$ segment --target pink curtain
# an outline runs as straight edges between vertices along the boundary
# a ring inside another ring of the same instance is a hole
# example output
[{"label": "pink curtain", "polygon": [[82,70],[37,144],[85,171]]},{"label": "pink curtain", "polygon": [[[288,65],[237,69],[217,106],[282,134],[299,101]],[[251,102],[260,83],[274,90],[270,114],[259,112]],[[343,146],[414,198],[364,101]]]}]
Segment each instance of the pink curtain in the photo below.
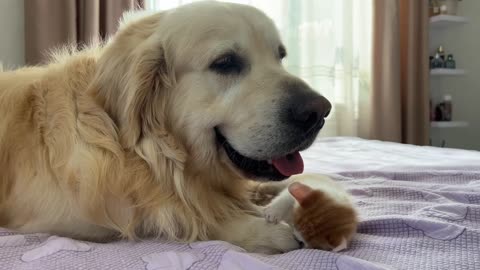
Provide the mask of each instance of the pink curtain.
[{"label": "pink curtain", "polygon": [[118,22],[123,12],[130,9],[143,7],[143,0],[25,0],[25,51],[26,63],[31,65],[41,63],[45,60],[48,53],[53,48],[67,44],[78,44],[78,45],[94,43],[112,34],[116,31]]},{"label": "pink curtain", "polygon": [[428,145],[429,137],[429,65],[428,48],[429,28],[428,1],[408,0],[374,0],[374,10],[372,90],[372,105],[371,138],[376,139],[420,145]]}]

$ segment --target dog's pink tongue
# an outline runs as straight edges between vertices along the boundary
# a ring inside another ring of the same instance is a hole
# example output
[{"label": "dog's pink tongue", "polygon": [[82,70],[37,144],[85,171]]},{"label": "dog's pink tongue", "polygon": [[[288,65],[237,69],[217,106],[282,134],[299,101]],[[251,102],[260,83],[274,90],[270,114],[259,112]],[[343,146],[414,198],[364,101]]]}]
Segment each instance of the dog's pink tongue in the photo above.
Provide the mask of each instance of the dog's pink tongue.
[{"label": "dog's pink tongue", "polygon": [[293,153],[286,156],[280,158],[274,159],[272,161],[273,166],[283,175],[285,176],[289,176],[302,173],[304,169],[304,165],[303,160],[299,152],[298,151]]}]

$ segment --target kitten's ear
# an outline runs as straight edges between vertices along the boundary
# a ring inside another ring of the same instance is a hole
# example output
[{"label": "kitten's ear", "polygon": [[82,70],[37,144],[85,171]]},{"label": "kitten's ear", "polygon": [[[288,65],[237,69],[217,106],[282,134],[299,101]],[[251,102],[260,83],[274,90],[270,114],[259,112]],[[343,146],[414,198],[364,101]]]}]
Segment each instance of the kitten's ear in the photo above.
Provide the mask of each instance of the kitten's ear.
[{"label": "kitten's ear", "polygon": [[313,189],[308,186],[298,182],[293,182],[295,183],[290,184],[288,188],[289,191],[292,196],[296,199],[299,204],[303,206],[303,205],[305,201],[311,193]]}]

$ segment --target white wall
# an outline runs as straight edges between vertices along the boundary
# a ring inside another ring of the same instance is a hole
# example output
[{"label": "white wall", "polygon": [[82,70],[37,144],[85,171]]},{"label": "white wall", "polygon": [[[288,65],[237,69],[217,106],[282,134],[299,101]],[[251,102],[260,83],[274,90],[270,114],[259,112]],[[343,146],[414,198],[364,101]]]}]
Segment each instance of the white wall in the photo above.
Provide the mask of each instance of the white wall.
[{"label": "white wall", "polygon": [[433,35],[432,45],[437,47],[440,43],[444,46],[448,53],[452,53],[457,62],[457,67],[466,69],[468,72],[467,76],[444,78],[433,78],[431,81],[432,95],[438,100],[445,94],[451,94],[453,98],[453,116],[454,120],[464,120],[470,122],[470,127],[466,128],[452,129],[432,129],[432,137],[436,146],[442,139],[446,139],[447,147],[451,147],[480,150],[480,30],[480,0],[465,0],[459,2],[459,8],[458,15],[467,17],[469,21],[467,24],[449,27],[441,30],[437,33]]},{"label": "white wall", "polygon": [[0,0],[0,60],[6,68],[11,68],[20,66],[25,63],[24,54],[24,0]]}]

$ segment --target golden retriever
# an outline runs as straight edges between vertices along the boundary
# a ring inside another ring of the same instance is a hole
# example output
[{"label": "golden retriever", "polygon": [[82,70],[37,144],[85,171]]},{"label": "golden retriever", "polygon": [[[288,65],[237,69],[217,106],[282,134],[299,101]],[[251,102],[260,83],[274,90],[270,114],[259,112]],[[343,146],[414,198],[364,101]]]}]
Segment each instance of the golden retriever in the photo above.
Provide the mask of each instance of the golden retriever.
[{"label": "golden retriever", "polygon": [[287,73],[281,64],[286,52],[272,21],[257,9],[243,5],[212,2],[201,2],[154,14],[135,13],[121,23],[118,33],[103,45],[77,51],[66,49],[56,53],[47,65],[0,72],[0,226],[24,232],[45,232],[98,241],[119,237],[134,238],[151,236],[186,241],[219,239],[236,244],[250,251],[273,253],[296,249],[298,245],[288,224],[268,224],[251,201],[249,191],[258,183],[247,180],[282,180],[303,171],[303,163],[298,151],[305,149],[313,142],[331,108],[330,103],[301,80]]}]

